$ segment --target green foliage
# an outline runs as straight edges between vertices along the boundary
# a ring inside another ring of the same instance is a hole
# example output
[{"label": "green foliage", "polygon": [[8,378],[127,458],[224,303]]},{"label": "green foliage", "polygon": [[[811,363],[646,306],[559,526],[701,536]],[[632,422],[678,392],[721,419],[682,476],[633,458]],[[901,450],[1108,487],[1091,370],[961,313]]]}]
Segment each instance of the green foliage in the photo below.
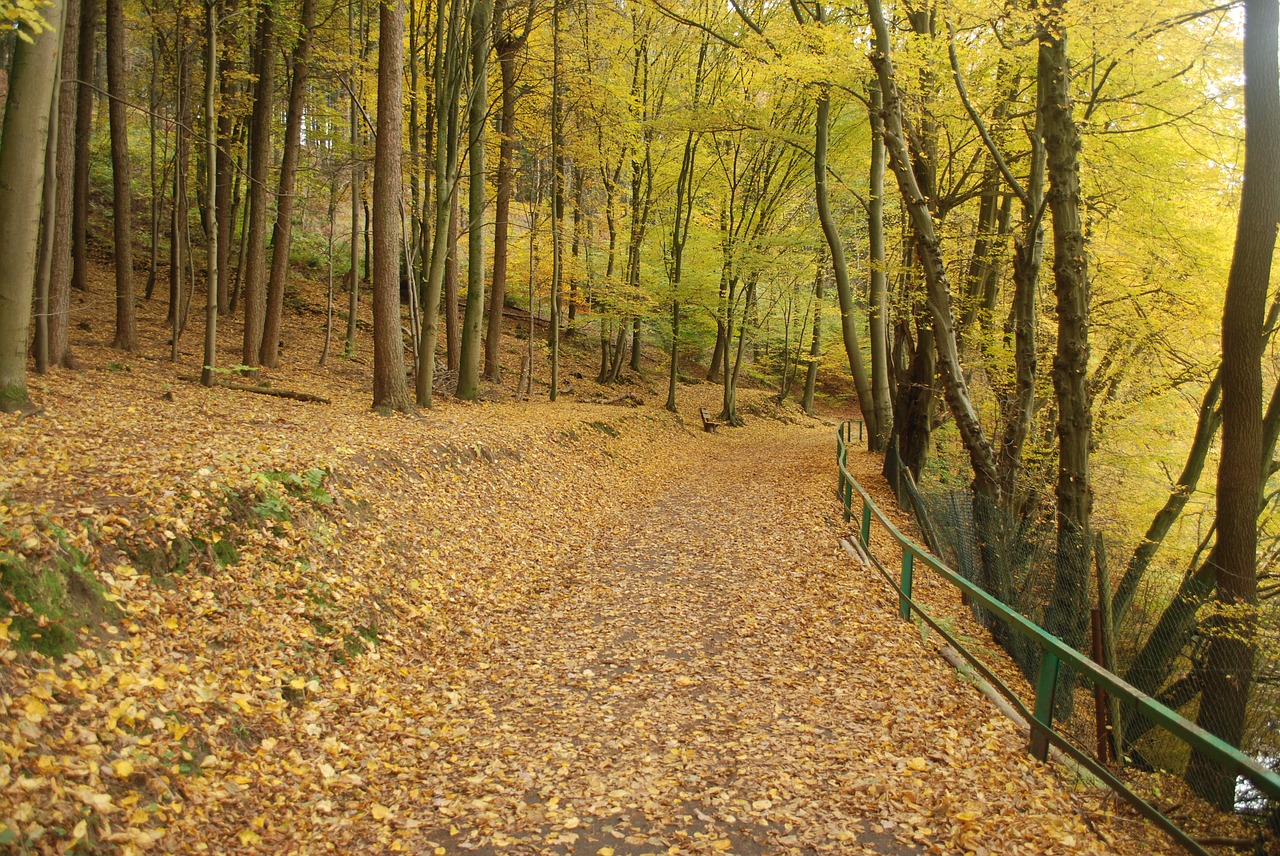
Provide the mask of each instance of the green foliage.
[{"label": "green foliage", "polygon": [[65,532],[55,527],[56,546],[49,555],[36,560],[6,551],[0,553],[0,607],[10,620],[9,633],[20,650],[33,650],[50,657],[59,657],[80,647],[83,634],[112,611],[104,596],[105,590],[94,576],[88,555],[68,542]]}]

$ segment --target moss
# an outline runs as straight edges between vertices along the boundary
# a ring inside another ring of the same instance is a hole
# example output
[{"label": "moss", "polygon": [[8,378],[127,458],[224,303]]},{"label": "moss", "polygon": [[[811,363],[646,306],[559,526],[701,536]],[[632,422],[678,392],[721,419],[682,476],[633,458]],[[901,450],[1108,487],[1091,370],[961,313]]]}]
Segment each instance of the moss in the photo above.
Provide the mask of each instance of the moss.
[{"label": "moss", "polygon": [[33,650],[50,657],[59,657],[80,647],[82,635],[97,623],[115,612],[105,600],[103,587],[89,570],[88,557],[59,536],[58,546],[51,556],[38,562],[7,552],[0,553],[0,605],[11,617],[10,632],[20,650]]}]

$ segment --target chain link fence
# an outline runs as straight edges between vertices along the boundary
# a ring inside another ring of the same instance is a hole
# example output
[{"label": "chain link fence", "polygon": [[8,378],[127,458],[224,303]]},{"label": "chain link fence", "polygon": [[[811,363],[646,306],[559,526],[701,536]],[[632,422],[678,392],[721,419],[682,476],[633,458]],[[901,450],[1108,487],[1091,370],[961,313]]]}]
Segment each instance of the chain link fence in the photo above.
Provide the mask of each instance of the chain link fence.
[{"label": "chain link fence", "polygon": [[[1252,608],[1224,608],[1214,600],[1209,543],[1202,543],[1183,575],[1148,570],[1135,587],[1127,579],[1113,580],[1102,538],[1097,538],[1094,567],[1083,570],[1090,583],[1086,616],[1054,614],[1050,608],[1059,573],[1056,527],[1051,515],[1014,516],[1000,508],[977,507],[971,490],[929,486],[919,489],[891,451],[887,473],[897,476],[900,502],[913,514],[929,549],[952,569],[1038,625],[1066,640],[1062,628],[1088,627],[1077,649],[1147,694],[1240,749],[1266,767],[1280,773],[1280,601],[1271,568],[1280,549],[1263,552],[1259,606]],[[1058,672],[1053,713],[1054,728],[1080,750],[1095,758],[1167,816],[1205,844],[1233,847],[1237,852],[1280,853],[1280,802],[1261,794],[1247,782],[1191,750],[1186,741],[1146,718],[1134,705],[1111,698],[1081,678],[1064,662]],[[969,610],[1025,678],[1027,695],[1033,694],[1041,661],[1041,650],[1032,640],[1013,632],[1000,617],[973,603]]]}]

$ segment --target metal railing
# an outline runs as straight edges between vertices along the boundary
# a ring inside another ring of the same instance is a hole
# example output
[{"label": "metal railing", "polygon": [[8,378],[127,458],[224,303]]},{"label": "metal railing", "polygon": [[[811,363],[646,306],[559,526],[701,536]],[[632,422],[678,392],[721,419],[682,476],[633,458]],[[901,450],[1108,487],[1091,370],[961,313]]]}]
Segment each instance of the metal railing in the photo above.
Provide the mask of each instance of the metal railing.
[{"label": "metal railing", "polygon": [[[1253,758],[1191,722],[1068,645],[935,558],[902,533],[847,471],[848,444],[852,441],[854,419],[840,424],[837,434],[838,496],[843,505],[846,523],[852,521],[855,493],[862,500],[858,537],[864,553],[898,594],[900,616],[908,621],[914,614],[942,637],[1026,718],[1031,728],[1030,754],[1044,762],[1051,744],[1109,786],[1186,849],[1200,856],[1210,856],[1209,851],[1150,803],[1137,794],[1110,769],[1097,761],[1053,728],[1053,713],[1059,669],[1065,664],[1081,678],[1123,702],[1137,707],[1147,718],[1196,751],[1209,758],[1229,774],[1246,778],[1259,793],[1280,802],[1280,776],[1262,766]],[[977,604],[1003,620],[1011,630],[1039,647],[1040,656],[1033,709],[1029,710],[1014,691],[911,596],[916,565],[923,565],[967,596],[971,604]],[[877,521],[903,551],[897,579],[877,560],[870,546],[872,521]]]}]

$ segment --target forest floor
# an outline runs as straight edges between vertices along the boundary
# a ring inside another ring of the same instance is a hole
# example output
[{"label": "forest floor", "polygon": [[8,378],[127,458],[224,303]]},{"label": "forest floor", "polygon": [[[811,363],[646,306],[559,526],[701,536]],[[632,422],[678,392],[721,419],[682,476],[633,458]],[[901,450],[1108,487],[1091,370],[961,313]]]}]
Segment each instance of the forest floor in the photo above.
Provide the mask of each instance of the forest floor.
[{"label": "forest floor", "polygon": [[[763,389],[740,393],[747,427],[701,433],[697,408],[716,406],[717,387],[682,384],[679,416],[653,406],[661,369],[650,367],[628,387],[651,401],[637,408],[539,400],[442,405],[419,418],[370,413],[367,361],[333,359],[330,369],[313,368],[318,320],[305,306],[289,318],[290,367],[265,374],[273,384],[327,396],[327,406],[187,384],[199,355],[167,363],[161,306],[143,304],[140,354],[108,350],[109,290],[99,281],[74,340],[82,367],[32,381],[40,415],[0,421],[0,592],[15,610],[0,622],[0,848],[24,851],[334,852],[655,854],[660,853],[1150,853],[1169,846],[1107,798],[1028,758],[1022,736],[900,619],[885,584],[847,559],[836,542],[847,531],[834,498],[834,424],[769,404]],[[877,461],[859,453],[850,460],[861,481],[879,485]],[[235,363],[236,326],[227,324],[222,360]],[[577,394],[601,392],[579,378]]]}]

